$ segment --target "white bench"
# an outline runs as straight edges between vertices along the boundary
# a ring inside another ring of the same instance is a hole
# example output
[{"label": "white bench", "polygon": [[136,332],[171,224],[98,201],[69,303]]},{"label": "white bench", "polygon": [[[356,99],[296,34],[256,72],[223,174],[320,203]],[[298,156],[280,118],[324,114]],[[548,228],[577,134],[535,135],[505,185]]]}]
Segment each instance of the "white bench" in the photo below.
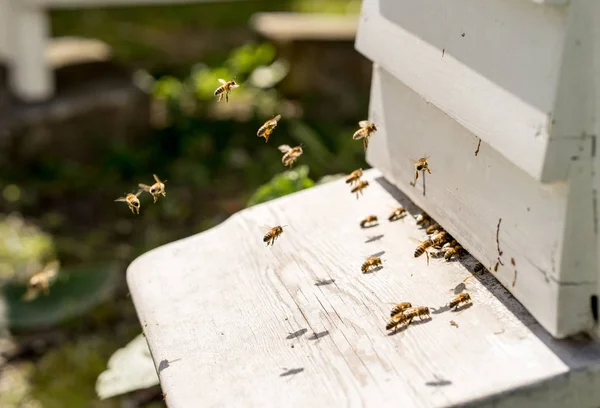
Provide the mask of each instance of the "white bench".
[{"label": "white bench", "polygon": [[0,62],[6,62],[9,66],[10,84],[13,91],[20,98],[26,101],[39,101],[52,97],[54,90],[54,85],[51,71],[46,60],[46,48],[50,33],[48,10],[55,8],[73,8],[123,6],[131,5],[176,4],[223,1],[224,0],[0,0]]},{"label": "white bench", "polygon": [[[170,407],[237,406],[596,407],[600,405],[600,344],[589,335],[597,335],[598,260],[600,248],[597,232],[600,155],[595,152],[600,113],[600,3],[591,1],[471,0],[364,0],[357,36],[356,48],[374,62],[369,118],[380,127],[368,146],[367,159],[375,168],[364,176],[371,184],[357,201],[342,179],[242,211],[210,231],[158,248],[137,259],[128,269],[128,283]],[[414,215],[419,211],[412,202],[426,211],[489,269],[484,275],[470,277],[476,260],[468,255],[456,263],[412,257],[417,240],[424,238],[412,217],[391,223],[384,218],[401,203]],[[393,303],[403,301],[433,308],[433,320],[417,322],[394,336],[383,329]],[[263,247],[261,225],[289,224],[273,248]],[[472,294],[473,305],[455,313],[443,306],[461,290]],[[359,267],[367,256],[382,253],[385,268],[364,276]],[[414,160],[428,154],[432,170],[413,187]],[[357,222],[371,213],[383,219],[377,227],[361,230]]]}]

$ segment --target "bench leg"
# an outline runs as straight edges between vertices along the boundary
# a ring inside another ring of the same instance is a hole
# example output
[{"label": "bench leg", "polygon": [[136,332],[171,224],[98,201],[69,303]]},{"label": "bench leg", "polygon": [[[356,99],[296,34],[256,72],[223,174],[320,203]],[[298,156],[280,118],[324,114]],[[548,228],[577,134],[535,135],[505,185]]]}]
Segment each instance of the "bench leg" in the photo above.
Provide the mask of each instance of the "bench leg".
[{"label": "bench leg", "polygon": [[51,69],[47,65],[45,54],[47,42],[49,37],[49,20],[44,9],[31,7],[23,7],[17,5],[12,11],[11,31],[12,35],[12,65],[10,71],[10,79],[11,87],[18,97],[26,101],[39,101],[51,97],[54,91],[54,86]]}]

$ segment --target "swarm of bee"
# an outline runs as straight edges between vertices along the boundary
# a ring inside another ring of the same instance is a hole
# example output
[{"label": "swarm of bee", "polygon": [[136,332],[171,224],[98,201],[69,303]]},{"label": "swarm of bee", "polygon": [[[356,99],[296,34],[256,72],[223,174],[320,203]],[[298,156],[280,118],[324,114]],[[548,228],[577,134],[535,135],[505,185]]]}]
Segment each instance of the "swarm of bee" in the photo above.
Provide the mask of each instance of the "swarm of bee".
[{"label": "swarm of bee", "polygon": [[391,318],[388,322],[386,326],[386,330],[396,329],[401,326],[407,326],[411,323],[414,318],[419,317],[419,319],[427,318],[431,318],[430,311],[429,307],[425,306],[411,307],[412,305],[408,302],[403,302],[395,307],[390,314]]},{"label": "swarm of bee", "polygon": [[159,177],[154,173],[153,176],[155,183],[151,185],[140,183],[137,185],[141,188],[137,192],[133,193],[127,193],[124,197],[120,197],[115,200],[115,202],[122,202],[126,203],[133,214],[139,214],[140,209],[141,205],[139,197],[143,192],[148,192],[153,198],[155,204],[160,196],[166,197],[165,185],[166,181],[161,181]]}]

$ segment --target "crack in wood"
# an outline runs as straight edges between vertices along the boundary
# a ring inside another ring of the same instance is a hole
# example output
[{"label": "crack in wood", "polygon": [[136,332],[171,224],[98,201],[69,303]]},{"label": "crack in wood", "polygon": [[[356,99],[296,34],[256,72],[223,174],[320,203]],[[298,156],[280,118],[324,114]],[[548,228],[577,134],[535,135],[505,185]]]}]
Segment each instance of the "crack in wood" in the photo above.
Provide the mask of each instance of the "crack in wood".
[{"label": "crack in wood", "polygon": [[481,143],[481,138],[478,138],[479,140],[476,151],[475,151],[474,155],[477,156],[479,152]]},{"label": "crack in wood", "polygon": [[[502,256],[503,252],[500,248],[499,237],[500,227],[502,219],[503,218],[499,218],[497,226],[496,237],[497,249],[499,257],[500,256]],[[498,259],[501,264],[502,264],[500,260],[501,259]]]}]

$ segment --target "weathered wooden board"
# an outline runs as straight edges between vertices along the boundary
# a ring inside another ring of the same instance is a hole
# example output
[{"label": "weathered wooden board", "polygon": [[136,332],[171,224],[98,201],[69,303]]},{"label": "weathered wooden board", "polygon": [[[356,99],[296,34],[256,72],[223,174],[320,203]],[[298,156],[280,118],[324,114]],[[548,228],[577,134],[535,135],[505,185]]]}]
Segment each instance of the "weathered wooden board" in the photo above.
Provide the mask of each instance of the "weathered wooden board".
[{"label": "weathered wooden board", "polygon": [[[597,270],[593,244],[595,240],[595,220],[592,196],[591,139],[570,163],[574,178],[567,183],[541,184],[488,145],[439,109],[425,100],[381,67],[376,66],[373,72],[370,117],[378,126],[379,130],[370,143],[366,159],[416,203],[432,215],[490,269],[495,269],[498,262],[497,278],[523,303],[548,331],[560,338],[594,327],[590,297],[597,293]],[[424,195],[421,176],[416,188],[411,186],[414,176],[414,160],[428,155],[432,174],[425,174],[426,190]]]},{"label": "weathered wooden board", "polygon": [[583,117],[589,118],[590,107],[586,98],[589,94],[591,75],[588,62],[592,42],[590,0],[572,1],[572,6],[540,5],[530,1],[479,0],[451,0],[442,2],[434,0],[364,0],[356,43],[358,50],[479,137],[532,177],[545,182],[565,181],[569,174],[569,158],[577,153],[578,139],[589,127]]},{"label": "weathered wooden board", "polygon": [[[340,180],[244,210],[213,229],[154,250],[136,259],[128,269],[128,284],[156,366],[169,407],[240,406],[304,407],[309,406],[387,406],[420,407],[464,406],[593,407],[600,403],[600,346],[585,339],[562,341],[552,339],[490,273],[471,277],[475,260],[468,256],[456,262],[433,259],[428,267],[424,258],[413,258],[413,250],[424,234],[411,216],[397,222],[387,222],[388,214],[401,203],[414,215],[418,210],[374,169],[364,174],[370,185],[359,200],[349,193],[349,187]],[[432,320],[418,322],[392,336],[383,329],[393,304],[404,300],[433,308]],[[273,247],[266,248],[262,240],[261,225],[289,224]],[[456,312],[447,310],[446,302],[462,290],[471,294],[475,304]],[[384,261],[384,269],[365,275],[359,269],[366,256],[380,253]],[[380,217],[380,225],[362,230],[357,223],[370,213]]]}]

